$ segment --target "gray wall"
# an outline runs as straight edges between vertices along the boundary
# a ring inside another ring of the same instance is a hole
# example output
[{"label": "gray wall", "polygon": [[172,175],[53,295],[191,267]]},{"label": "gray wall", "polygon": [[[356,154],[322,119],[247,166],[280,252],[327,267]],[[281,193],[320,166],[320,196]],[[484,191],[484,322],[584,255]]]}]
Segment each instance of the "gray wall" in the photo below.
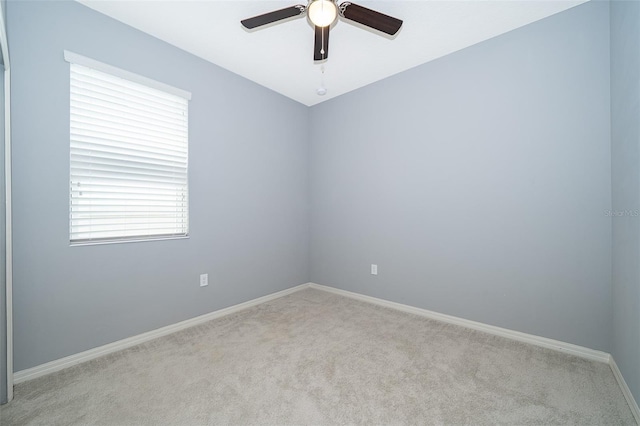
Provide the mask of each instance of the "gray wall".
[{"label": "gray wall", "polygon": [[611,114],[612,160],[613,248],[613,337],[612,354],[636,400],[640,401],[640,228],[638,213],[640,209],[640,82],[640,2],[613,1],[611,5]]},{"label": "gray wall", "polygon": [[[20,370],[297,285],[308,281],[308,108],[74,2],[39,2],[9,2],[7,13],[12,66],[12,104],[14,212],[14,322],[15,371]],[[62,59],[66,49],[192,92],[190,115],[190,239],[76,247],[69,247],[68,203],[69,155],[69,64]],[[209,273],[210,286],[199,288],[199,273]]]},{"label": "gray wall", "polygon": [[[306,108],[213,65],[72,2],[10,2],[7,12],[13,70],[15,367],[16,371],[302,283],[309,280],[466,318],[608,351],[613,328],[613,353],[637,398],[638,392],[638,323],[639,301],[637,256],[640,244],[637,220],[630,217],[613,218],[613,301],[611,295],[611,218],[604,213],[611,208],[612,162],[614,209],[638,209],[638,128],[615,112],[639,101],[625,91],[638,69],[625,50],[639,48],[620,41],[639,30],[626,16],[637,12],[637,2],[612,7],[612,79],[609,87],[609,7],[594,1],[311,108]],[[68,64],[61,59],[64,48],[193,92],[190,108],[190,154],[191,239],[80,247],[68,245]],[[198,273],[210,273],[210,287],[198,288]],[[369,264],[379,264],[379,276],[369,275]]]},{"label": "gray wall", "polygon": [[[611,205],[611,179],[609,92],[609,4],[593,1],[313,107],[310,115],[311,155],[311,281],[482,322],[607,351],[611,324],[611,219],[604,214]],[[379,266],[379,275],[370,276],[370,263]]]}]

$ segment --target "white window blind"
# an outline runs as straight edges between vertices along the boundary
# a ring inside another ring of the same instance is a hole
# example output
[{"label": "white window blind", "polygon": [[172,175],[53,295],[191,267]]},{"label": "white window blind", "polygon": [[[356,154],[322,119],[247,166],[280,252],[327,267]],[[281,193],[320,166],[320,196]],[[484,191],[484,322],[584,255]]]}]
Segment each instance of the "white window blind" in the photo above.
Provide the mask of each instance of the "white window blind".
[{"label": "white window blind", "polygon": [[72,244],[188,236],[188,99],[174,94],[75,63],[70,64],[70,239]]}]

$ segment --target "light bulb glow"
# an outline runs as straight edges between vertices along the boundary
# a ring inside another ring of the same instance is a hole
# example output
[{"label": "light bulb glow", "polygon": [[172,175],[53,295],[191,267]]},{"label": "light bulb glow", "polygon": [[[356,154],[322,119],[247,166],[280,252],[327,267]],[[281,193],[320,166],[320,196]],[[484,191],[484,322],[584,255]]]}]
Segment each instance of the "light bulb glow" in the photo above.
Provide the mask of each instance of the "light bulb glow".
[{"label": "light bulb glow", "polygon": [[337,8],[334,2],[329,0],[314,0],[308,7],[308,17],[313,24],[318,27],[325,27],[331,25],[335,20],[337,16]]}]

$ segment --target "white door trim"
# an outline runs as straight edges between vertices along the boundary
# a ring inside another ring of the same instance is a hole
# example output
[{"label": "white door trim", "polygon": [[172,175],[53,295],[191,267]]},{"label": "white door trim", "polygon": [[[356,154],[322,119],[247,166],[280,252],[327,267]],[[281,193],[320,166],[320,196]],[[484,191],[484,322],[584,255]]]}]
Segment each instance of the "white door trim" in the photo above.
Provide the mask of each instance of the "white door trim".
[{"label": "white door trim", "polygon": [[5,299],[6,307],[6,314],[7,340],[6,344],[7,352],[6,356],[7,360],[6,366],[7,374],[7,393],[8,401],[13,400],[13,329],[12,325],[13,321],[12,308],[12,221],[11,170],[11,133],[10,86],[11,76],[7,34],[6,31],[6,24],[4,20],[4,11],[0,1],[0,45],[4,66],[4,119],[5,123],[4,130],[5,180],[5,206],[6,210],[5,214],[6,258],[5,257],[6,289]]}]

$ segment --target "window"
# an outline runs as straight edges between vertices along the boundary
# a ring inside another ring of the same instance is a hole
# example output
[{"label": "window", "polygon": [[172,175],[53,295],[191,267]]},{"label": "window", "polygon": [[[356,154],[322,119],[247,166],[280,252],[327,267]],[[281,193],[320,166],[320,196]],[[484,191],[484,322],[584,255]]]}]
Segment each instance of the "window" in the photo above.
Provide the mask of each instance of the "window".
[{"label": "window", "polygon": [[65,58],[70,63],[70,240],[72,244],[184,237],[188,235],[188,103],[190,97],[188,93],[66,51]]}]

